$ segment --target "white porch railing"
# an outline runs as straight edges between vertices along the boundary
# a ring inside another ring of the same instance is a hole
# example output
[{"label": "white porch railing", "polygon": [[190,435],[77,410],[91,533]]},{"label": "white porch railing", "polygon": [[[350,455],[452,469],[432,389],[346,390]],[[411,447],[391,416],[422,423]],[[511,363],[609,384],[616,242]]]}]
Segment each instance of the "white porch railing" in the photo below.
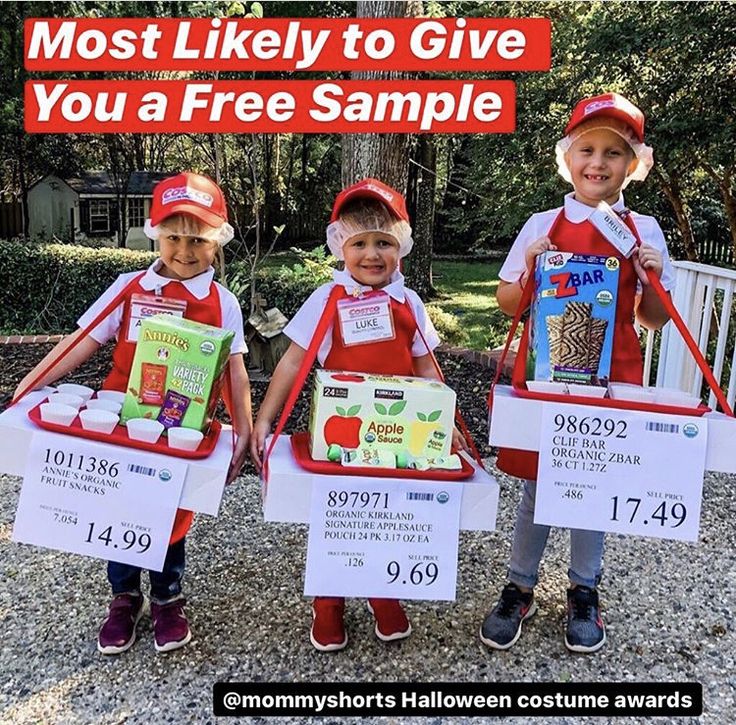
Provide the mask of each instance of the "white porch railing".
[{"label": "white porch railing", "polygon": [[[736,396],[736,350],[729,349],[730,372],[726,387],[722,379],[727,353],[727,348],[733,348],[733,340],[736,330],[730,329],[736,283],[736,270],[688,262],[673,262],[676,272],[676,287],[673,293],[673,302],[712,369],[715,377],[726,393],[729,404],[733,407]],[[656,369],[656,386],[677,388],[700,396],[703,380],[703,376],[685,345],[677,328],[670,322],[663,328],[659,344],[659,357]],[[644,385],[650,381],[655,340],[660,336],[647,333],[647,340],[644,364]],[[715,397],[711,390],[708,405],[715,408]],[[716,341],[715,350],[708,353],[709,345],[714,337]]]}]

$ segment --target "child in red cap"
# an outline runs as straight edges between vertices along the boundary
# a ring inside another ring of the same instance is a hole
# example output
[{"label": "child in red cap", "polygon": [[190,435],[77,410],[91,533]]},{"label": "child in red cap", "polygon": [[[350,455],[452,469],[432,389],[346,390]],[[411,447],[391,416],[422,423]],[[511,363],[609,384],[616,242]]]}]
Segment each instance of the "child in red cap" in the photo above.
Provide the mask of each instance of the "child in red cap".
[{"label": "child in red cap", "polygon": [[[376,179],[365,179],[341,192],[336,198],[327,232],[327,243],[334,256],[343,261],[345,270],[334,272],[333,281],[318,288],[307,300],[283,331],[293,341],[276,369],[257,417],[251,440],[251,457],[260,470],[266,438],[295,381],[300,366],[329,297],[336,286],[340,288],[342,299],[379,290],[387,296],[393,318],[394,337],[348,346],[344,344],[339,324],[331,324],[317,354],[318,363],[328,369],[438,378],[430,352],[439,344],[439,338],[418,295],[404,286],[404,278],[399,269],[399,260],[408,254],[413,244],[409,219],[403,196]],[[344,599],[336,597],[315,597],[313,604],[313,623],[310,634],[312,645],[323,652],[344,649],[348,640],[343,621]],[[369,606],[375,617],[375,635],[384,642],[404,638],[411,634],[411,626],[399,602],[388,599],[369,599]],[[463,446],[464,442],[456,432],[453,443]]]},{"label": "child in red cap", "polygon": [[[181,173],[159,183],[154,189],[150,215],[144,226],[146,235],[159,243],[159,258],[144,272],[123,273],[79,319],[79,329],[56,346],[19,385],[15,395],[24,390],[44,368],[48,372],[36,384],[39,388],[70,373],[97,351],[100,346],[115,338],[112,369],[103,383],[103,389],[125,391],[136,345],[137,328],[131,316],[131,299],[134,294],[173,298],[185,304],[184,317],[231,330],[235,333],[228,365],[232,392],[231,414],[238,437],[228,474],[228,483],[237,476],[245,460],[252,424],[249,382],[243,358],[246,349],[240,305],[233,294],[214,281],[213,263],[224,245],[233,238],[233,228],[228,224],[226,203],[221,190],[211,179],[195,173]],[[185,601],[181,594],[185,560],[184,540],[193,518],[193,512],[179,509],[176,516],[163,571],[150,573],[154,643],[157,651],[169,651],[185,645],[192,637],[184,610]],[[146,600],[140,589],[141,569],[128,564],[108,561],[108,578],[112,588],[113,598],[98,636],[98,649],[104,654],[116,654],[128,650],[135,641],[137,624],[144,611]],[[121,292],[124,300],[100,323],[84,337],[84,330]],[[82,335],[83,340],[65,356],[65,351]]]},{"label": "child in red cap", "polygon": [[[535,214],[524,225],[501,268],[497,298],[502,311],[514,316],[526,284],[533,284],[536,256],[548,250],[616,256],[620,261],[611,380],[641,385],[643,376],[642,357],[633,318],[650,329],[659,329],[669,318],[663,304],[648,282],[645,269],[654,270],[668,292],[674,287],[674,277],[662,231],[654,218],[626,211],[621,190],[632,180],[643,180],[653,164],[652,149],[644,144],[644,116],[638,108],[615,92],[579,101],[556,149],[558,171],[575,189],[565,197],[563,207]],[[533,592],[550,527],[534,523],[535,481],[526,479],[517,514],[508,580],[499,600],[481,625],[480,639],[494,649],[509,649],[519,638],[523,622],[537,611]],[[605,630],[600,614],[597,587],[601,577],[604,532],[570,529],[571,547],[565,645],[574,652],[594,652],[605,643]],[[628,260],[588,221],[601,200],[607,202],[643,243]],[[523,367],[526,362],[520,354],[515,364]]]}]

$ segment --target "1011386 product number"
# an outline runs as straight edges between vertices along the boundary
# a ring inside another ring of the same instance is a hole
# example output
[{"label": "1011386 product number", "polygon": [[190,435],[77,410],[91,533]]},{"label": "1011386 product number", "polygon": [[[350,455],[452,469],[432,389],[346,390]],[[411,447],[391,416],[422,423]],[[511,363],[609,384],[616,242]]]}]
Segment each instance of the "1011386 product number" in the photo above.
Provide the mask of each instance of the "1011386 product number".
[{"label": "1011386 product number", "polygon": [[69,451],[57,450],[53,450],[48,447],[45,451],[44,463],[75,470],[86,473],[91,473],[112,478],[116,478],[119,473],[119,462],[92,456],[87,456]]},{"label": "1011386 product number", "polygon": [[571,434],[579,434],[584,436],[613,437],[621,439],[627,438],[627,421],[608,418],[602,418],[595,416],[587,416],[580,418],[575,415],[566,415],[559,413],[554,416],[555,432],[565,432]]}]

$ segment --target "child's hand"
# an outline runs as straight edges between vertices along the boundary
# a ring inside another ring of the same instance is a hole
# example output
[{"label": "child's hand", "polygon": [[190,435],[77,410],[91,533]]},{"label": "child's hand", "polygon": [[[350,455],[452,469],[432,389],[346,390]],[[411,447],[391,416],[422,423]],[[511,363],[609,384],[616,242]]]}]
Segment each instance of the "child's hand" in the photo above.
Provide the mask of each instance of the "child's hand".
[{"label": "child's hand", "polygon": [[468,445],[464,437],[458,429],[459,428],[455,427],[452,433],[452,450],[453,452],[461,450],[464,451],[468,451],[469,449]]},{"label": "child's hand", "polygon": [[246,457],[248,453],[249,443],[249,435],[238,435],[233,452],[226,480],[226,485],[228,485],[238,477],[245,462]]},{"label": "child's hand", "polygon": [[650,269],[654,271],[657,277],[661,277],[663,269],[663,258],[661,252],[649,245],[643,244],[635,250],[631,258],[636,272],[643,286],[649,285],[649,281],[645,270]]},{"label": "child's hand", "polygon": [[526,271],[523,276],[522,283],[525,283],[532,272],[536,263],[536,258],[541,254],[547,251],[552,251],[558,249],[546,235],[536,240],[526,249],[525,254]]},{"label": "child's hand", "polygon": [[250,440],[250,457],[259,473],[262,467],[262,461],[266,439],[271,431],[271,423],[259,420],[257,420],[254,427]]}]

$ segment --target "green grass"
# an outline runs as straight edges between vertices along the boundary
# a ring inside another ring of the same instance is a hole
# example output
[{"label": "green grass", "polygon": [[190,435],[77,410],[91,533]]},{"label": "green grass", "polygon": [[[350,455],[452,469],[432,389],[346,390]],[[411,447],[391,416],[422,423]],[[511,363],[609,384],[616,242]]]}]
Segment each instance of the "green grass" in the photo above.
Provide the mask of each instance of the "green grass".
[{"label": "green grass", "polygon": [[484,263],[476,262],[470,263],[443,261],[435,261],[433,265],[434,283],[443,298],[432,302],[446,312],[455,315],[467,336],[466,346],[472,349],[483,350],[503,344],[508,328],[508,320],[498,307],[496,300],[496,292],[498,284],[498,274],[502,261]]}]

